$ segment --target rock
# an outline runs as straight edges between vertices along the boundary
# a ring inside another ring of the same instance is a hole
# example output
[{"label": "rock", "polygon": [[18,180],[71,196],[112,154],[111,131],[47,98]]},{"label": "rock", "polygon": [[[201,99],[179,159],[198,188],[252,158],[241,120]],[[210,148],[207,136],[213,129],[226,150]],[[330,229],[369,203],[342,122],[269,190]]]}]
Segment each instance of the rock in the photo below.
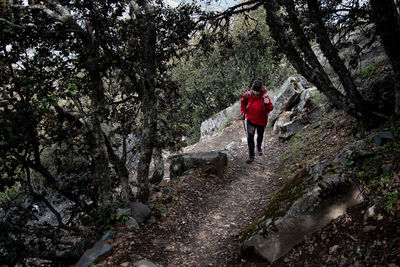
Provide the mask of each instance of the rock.
[{"label": "rock", "polygon": [[389,141],[393,141],[394,139],[394,137],[392,133],[390,132],[380,132],[375,135],[375,145],[377,146],[381,146],[385,144]]},{"label": "rock", "polygon": [[308,124],[301,119],[296,119],[296,120],[286,123],[280,127],[279,139],[283,140],[287,140],[288,139],[294,135],[302,129]]},{"label": "rock", "polygon": [[319,92],[318,91],[316,87],[312,87],[314,88],[307,89],[302,92],[301,91],[300,99],[299,103],[298,103],[296,108],[299,112],[303,113],[307,111],[307,110],[311,110],[314,106],[314,104],[311,99],[313,95],[314,95]]},{"label": "rock", "polygon": [[147,260],[142,260],[137,262],[133,265],[136,267],[157,267],[159,266]]},{"label": "rock", "polygon": [[200,140],[204,139],[207,136],[215,135],[215,134],[219,133],[229,120],[234,117],[239,115],[240,113],[240,102],[237,102],[232,106],[225,109],[203,122],[202,123],[200,129]]},{"label": "rock", "polygon": [[272,101],[274,107],[273,111],[269,113],[268,122],[268,128],[275,124],[275,122],[282,112],[291,110],[293,106],[299,99],[301,93],[304,89],[300,82],[299,78],[293,77],[289,77],[283,84],[278,92],[275,96]]},{"label": "rock", "polygon": [[366,216],[369,218],[371,218],[375,216],[375,209],[376,209],[375,205],[371,206],[367,211]]},{"label": "rock", "polygon": [[[287,182],[268,204],[266,208],[245,232],[242,237],[240,245],[242,253],[254,252],[272,263],[283,256],[289,251],[298,243],[304,240],[304,236],[308,236],[326,225],[332,220],[343,214],[347,208],[356,205],[362,201],[362,196],[358,187],[352,183],[352,176],[344,173],[340,173],[340,168],[336,169],[331,168],[337,164],[332,162],[319,163],[311,167],[304,168],[296,174],[294,178]],[[344,148],[337,156],[336,161],[345,163],[349,160],[353,160],[354,153],[364,141],[360,142],[356,142]],[[332,252],[338,248],[332,249]]]},{"label": "rock", "polygon": [[134,229],[138,229],[140,228],[138,223],[137,222],[134,218],[129,218],[131,219],[127,219],[129,220],[125,222],[126,227],[130,230]]},{"label": "rock", "polygon": [[114,239],[114,235],[113,233],[109,231],[98,241],[95,244],[92,248],[88,250],[83,254],[78,262],[75,266],[76,267],[88,267],[92,265],[94,263],[109,255],[112,252],[113,246],[106,242],[109,240],[113,240]]},{"label": "rock", "polygon": [[294,113],[291,111],[285,111],[284,113],[283,111],[277,119],[273,127],[272,133],[275,134],[280,134],[281,130],[281,127],[287,123],[291,122],[290,121],[290,116]]},{"label": "rock", "polygon": [[191,153],[174,155],[170,157],[171,164],[170,165],[170,177],[173,178],[183,175],[186,172],[191,170],[200,169],[208,173],[213,174],[219,177],[222,177],[225,168],[227,164],[227,157],[226,153],[219,151],[211,151],[209,152]]},{"label": "rock", "polygon": [[304,87],[302,88],[308,89],[314,87],[312,83],[311,83],[302,76],[300,76],[300,84]]},{"label": "rock", "polygon": [[149,207],[140,202],[132,202],[134,203],[130,203],[131,213],[136,222],[140,224],[141,223],[145,222],[149,217],[151,213],[151,211]]}]

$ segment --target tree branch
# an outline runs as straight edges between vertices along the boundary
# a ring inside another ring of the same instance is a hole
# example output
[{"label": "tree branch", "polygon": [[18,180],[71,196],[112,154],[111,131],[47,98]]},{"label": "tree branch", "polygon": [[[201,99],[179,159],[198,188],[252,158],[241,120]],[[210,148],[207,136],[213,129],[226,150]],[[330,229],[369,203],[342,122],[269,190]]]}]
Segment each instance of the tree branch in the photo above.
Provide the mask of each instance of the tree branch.
[{"label": "tree branch", "polygon": [[8,24],[9,25],[14,28],[21,29],[26,28],[26,27],[15,24],[5,19],[1,18],[0,17],[0,22],[4,22]]}]

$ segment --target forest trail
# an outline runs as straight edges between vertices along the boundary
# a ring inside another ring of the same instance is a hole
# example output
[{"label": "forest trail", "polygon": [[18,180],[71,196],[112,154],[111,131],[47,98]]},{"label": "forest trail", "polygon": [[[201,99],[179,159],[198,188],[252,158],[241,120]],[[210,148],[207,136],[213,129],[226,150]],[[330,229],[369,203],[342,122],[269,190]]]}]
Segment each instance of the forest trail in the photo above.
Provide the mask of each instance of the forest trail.
[{"label": "forest trail", "polygon": [[[247,263],[239,257],[238,250],[239,239],[242,232],[253,220],[259,214],[283,183],[281,178],[282,166],[282,154],[285,150],[285,144],[280,142],[277,137],[265,134],[265,142],[264,155],[256,157],[255,161],[250,165],[245,163],[247,156],[247,143],[245,139],[245,131],[241,120],[235,120],[216,136],[208,137],[196,144],[185,148],[183,152],[197,152],[224,149],[228,150],[228,166],[223,178],[200,174],[194,174],[182,180],[170,183],[176,194],[172,201],[161,208],[168,210],[168,216],[158,216],[152,223],[146,224],[133,233],[123,229],[118,234],[114,243],[114,254],[95,266],[131,266],[139,260],[146,259],[160,266],[257,266],[257,263]],[[264,262],[261,266],[268,265]]]}]

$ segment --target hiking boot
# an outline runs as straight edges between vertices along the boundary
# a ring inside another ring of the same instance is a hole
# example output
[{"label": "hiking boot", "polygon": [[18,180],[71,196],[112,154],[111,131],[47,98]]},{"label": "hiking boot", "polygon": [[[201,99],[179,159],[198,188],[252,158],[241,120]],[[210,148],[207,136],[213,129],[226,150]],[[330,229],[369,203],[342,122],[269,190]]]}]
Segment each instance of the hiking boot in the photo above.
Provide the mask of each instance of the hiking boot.
[{"label": "hiking boot", "polygon": [[263,156],[263,152],[261,148],[257,148],[257,154],[261,156],[262,154]]},{"label": "hiking boot", "polygon": [[247,164],[251,164],[254,160],[255,159],[251,157],[247,159],[246,162]]}]

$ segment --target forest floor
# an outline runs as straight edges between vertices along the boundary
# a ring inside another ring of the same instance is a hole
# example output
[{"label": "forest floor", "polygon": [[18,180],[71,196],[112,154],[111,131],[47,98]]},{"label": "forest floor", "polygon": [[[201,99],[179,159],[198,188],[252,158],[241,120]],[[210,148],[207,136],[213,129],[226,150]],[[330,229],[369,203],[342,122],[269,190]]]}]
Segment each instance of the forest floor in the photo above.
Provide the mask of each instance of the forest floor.
[{"label": "forest floor", "polygon": [[[320,231],[307,237],[284,257],[272,265],[255,255],[240,255],[239,240],[244,229],[254,220],[285,181],[285,168],[284,154],[290,150],[289,142],[280,142],[277,136],[265,134],[264,155],[257,157],[251,165],[245,163],[247,156],[247,143],[245,139],[245,131],[241,120],[234,120],[219,134],[205,139],[194,145],[185,148],[183,152],[197,152],[224,149],[228,151],[228,166],[223,178],[201,173],[193,173],[183,178],[178,178],[161,184],[159,192],[150,205],[153,212],[152,219],[137,230],[130,230],[120,227],[114,242],[113,254],[95,265],[98,266],[134,266],[134,262],[146,259],[160,266],[380,266],[400,266],[400,223],[397,209],[388,214],[376,209],[376,215],[380,215],[378,220],[368,222],[363,218],[371,204],[367,201],[351,209],[344,215],[336,219]],[[325,151],[317,160],[331,157],[354,138],[345,134],[348,128],[343,125],[329,135],[322,136],[317,149]],[[393,180],[400,185],[399,177]],[[344,119],[341,124],[348,124]],[[400,206],[398,202],[395,207]]]}]

